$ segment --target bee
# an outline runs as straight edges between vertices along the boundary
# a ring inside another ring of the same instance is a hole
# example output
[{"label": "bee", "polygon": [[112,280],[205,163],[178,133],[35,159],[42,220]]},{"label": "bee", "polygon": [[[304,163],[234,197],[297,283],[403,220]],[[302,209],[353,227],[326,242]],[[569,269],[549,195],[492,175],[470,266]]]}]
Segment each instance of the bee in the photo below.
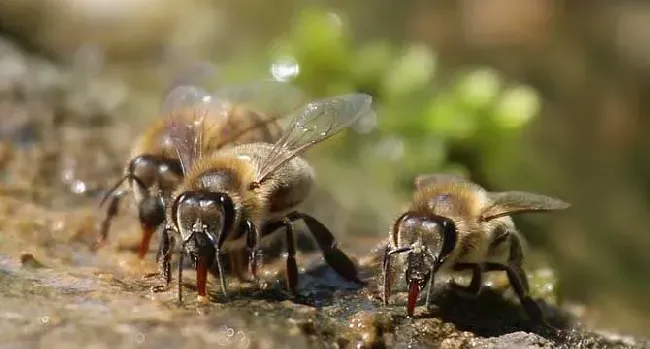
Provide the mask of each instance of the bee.
[{"label": "bee", "polygon": [[387,306],[392,283],[396,277],[392,264],[392,256],[399,256],[399,262],[404,268],[408,292],[407,313],[412,316],[421,290],[428,285],[425,307],[429,308],[435,275],[439,273],[450,273],[468,270],[473,273],[469,286],[461,286],[451,282],[452,288],[464,295],[476,296],[481,292],[483,272],[505,271],[511,286],[517,295],[522,306],[531,320],[546,323],[540,307],[529,295],[529,285],[522,264],[524,256],[524,239],[513,223],[511,215],[527,212],[538,212],[567,209],[570,205],[562,200],[542,195],[519,191],[491,192],[464,178],[448,174],[426,174],[418,176],[415,180],[416,189],[408,209],[393,222],[388,242],[383,254],[383,303]]},{"label": "bee", "polygon": [[[299,90],[282,83],[258,82],[239,86],[223,87],[211,96],[204,90],[189,84],[181,85],[170,89],[171,93],[182,94],[182,102],[178,99],[173,122],[191,127],[196,120],[196,113],[212,112],[216,114],[204,118],[202,138],[200,144],[205,153],[235,144],[262,141],[272,142],[278,138],[281,132],[280,120],[282,105],[292,109],[297,106],[302,95]],[[136,203],[142,236],[137,255],[142,259],[148,251],[151,237],[164,221],[166,200],[180,183],[184,175],[175,145],[172,141],[168,122],[164,117],[158,119],[136,139],[124,170],[124,175],[106,194],[100,203],[100,207],[108,202],[105,216],[100,225],[100,237],[95,247],[101,247],[107,240],[112,219],[117,215],[120,201],[127,193],[132,192]],[[263,105],[265,100],[273,103],[272,113],[261,113],[255,103]],[[219,108],[206,109],[202,99],[210,99],[212,105],[219,104]],[[118,190],[126,180],[130,188],[126,190]]]},{"label": "bee", "polygon": [[[153,289],[159,291],[167,288],[170,282],[170,252],[178,237],[181,247],[180,264],[186,253],[195,265],[198,299],[206,300],[206,287],[207,270],[214,262],[219,272],[221,290],[227,299],[228,295],[222,264],[222,254],[229,250],[246,248],[249,253],[248,272],[257,280],[257,270],[261,255],[260,246],[262,239],[285,227],[287,288],[295,295],[297,280],[296,254],[293,221],[302,220],[315,239],[324,256],[325,261],[343,278],[361,284],[356,267],[347,255],[338,248],[335,238],[326,226],[313,217],[296,209],[307,197],[314,181],[314,170],[300,155],[313,146],[320,143],[359,121],[363,117],[374,117],[371,95],[351,94],[312,101],[288,116],[289,121],[276,143],[257,142],[237,145],[209,153],[201,153],[201,126],[206,120],[200,115],[195,123],[177,123],[175,117],[169,120],[168,129],[176,146],[184,175],[183,181],[172,194],[167,212],[167,225],[163,232],[163,240],[171,243],[162,247],[160,263],[164,284]],[[178,299],[182,302],[182,269],[178,268]],[[167,103],[174,105],[183,93],[169,96]]]}]

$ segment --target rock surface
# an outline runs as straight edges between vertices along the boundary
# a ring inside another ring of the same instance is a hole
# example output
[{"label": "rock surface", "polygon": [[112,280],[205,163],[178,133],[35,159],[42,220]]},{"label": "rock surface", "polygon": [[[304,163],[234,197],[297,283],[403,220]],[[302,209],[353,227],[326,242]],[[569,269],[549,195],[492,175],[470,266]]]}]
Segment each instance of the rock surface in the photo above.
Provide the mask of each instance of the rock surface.
[{"label": "rock surface", "polygon": [[170,289],[159,294],[150,291],[156,280],[143,279],[143,275],[156,271],[153,249],[144,261],[138,261],[134,252],[139,228],[130,210],[123,210],[114,223],[109,245],[95,252],[91,248],[97,237],[97,223],[103,212],[95,207],[101,193],[120,171],[132,131],[129,125],[107,126],[120,103],[96,103],[88,94],[77,95],[73,84],[65,82],[66,72],[51,64],[30,58],[11,44],[0,41],[0,76],[8,77],[0,88],[0,170],[2,181],[0,185],[0,304],[0,343],[7,348],[103,348],[218,347],[241,348],[431,348],[650,348],[647,341],[600,335],[580,327],[574,318],[561,309],[546,305],[552,324],[562,330],[556,333],[527,321],[518,306],[498,291],[487,289],[477,300],[466,300],[443,289],[436,299],[437,308],[428,313],[421,304],[412,319],[405,316],[405,293],[397,292],[387,308],[381,304],[377,290],[377,264],[364,263],[361,268],[369,286],[361,288],[343,281],[315,254],[302,254],[298,260],[301,270],[298,297],[293,297],[284,291],[283,260],[268,260],[259,286],[229,276],[230,300],[225,300],[212,278],[208,305],[196,303],[192,269],[185,270],[183,282],[184,303],[177,304],[175,279]]}]

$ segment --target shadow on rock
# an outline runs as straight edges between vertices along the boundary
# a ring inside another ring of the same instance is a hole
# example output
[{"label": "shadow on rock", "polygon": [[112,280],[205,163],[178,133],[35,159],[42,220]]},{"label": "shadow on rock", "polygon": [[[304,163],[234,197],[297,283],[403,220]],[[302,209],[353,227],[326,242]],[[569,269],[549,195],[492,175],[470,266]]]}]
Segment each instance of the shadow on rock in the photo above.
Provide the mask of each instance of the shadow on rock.
[{"label": "shadow on rock", "polygon": [[[473,299],[466,298],[454,292],[449,288],[445,288],[436,295],[433,301],[435,308],[431,310],[432,314],[446,321],[454,323],[458,329],[471,332],[484,337],[497,336],[518,331],[532,332],[549,339],[556,339],[557,332],[541,323],[535,323],[528,319],[519,303],[506,298],[503,293],[485,286],[479,296]],[[565,311],[541,300],[537,300],[546,315],[549,324],[559,330],[569,330],[577,321],[572,315]]]}]

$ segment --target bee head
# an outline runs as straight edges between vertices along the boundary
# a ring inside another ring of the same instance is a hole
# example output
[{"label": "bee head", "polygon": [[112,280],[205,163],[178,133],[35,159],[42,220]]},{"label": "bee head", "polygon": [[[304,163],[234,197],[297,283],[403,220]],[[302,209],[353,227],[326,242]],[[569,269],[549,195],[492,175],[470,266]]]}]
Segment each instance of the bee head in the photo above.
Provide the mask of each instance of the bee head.
[{"label": "bee head", "polygon": [[171,212],[175,227],[181,236],[183,245],[195,258],[197,254],[211,253],[214,257],[215,248],[222,244],[232,229],[235,219],[235,213],[233,201],[228,194],[203,190],[184,192],[174,200]]},{"label": "bee head", "polygon": [[[167,191],[173,188],[181,181],[183,174],[179,160],[156,155],[143,154],[131,160],[128,167],[128,178],[135,195],[136,201],[139,202],[151,196],[153,191]],[[159,196],[158,193],[154,192],[154,196]]]},{"label": "bee head", "polygon": [[409,292],[409,298],[407,312],[412,316],[415,305],[422,289],[428,284],[432,287],[435,274],[445,262],[450,253],[454,250],[456,242],[456,227],[454,222],[448,218],[429,213],[407,212],[395,222],[398,233],[399,248],[388,253],[405,253],[405,278]]}]

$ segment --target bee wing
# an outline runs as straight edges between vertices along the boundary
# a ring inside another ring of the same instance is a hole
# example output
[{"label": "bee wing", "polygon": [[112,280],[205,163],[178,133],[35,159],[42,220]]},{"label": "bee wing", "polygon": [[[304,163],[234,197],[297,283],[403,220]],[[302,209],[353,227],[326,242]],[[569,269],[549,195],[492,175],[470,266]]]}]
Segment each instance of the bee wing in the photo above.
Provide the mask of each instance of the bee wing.
[{"label": "bee wing", "polygon": [[481,214],[481,220],[487,221],[504,216],[529,212],[539,212],[559,210],[563,210],[569,208],[570,204],[560,199],[552,197],[534,193],[519,191],[510,191],[506,192],[494,192],[488,194],[493,204],[485,208]]},{"label": "bee wing", "polygon": [[[266,81],[260,81],[252,83],[223,87],[211,94],[205,90],[190,84],[176,86],[169,91],[162,105],[162,113],[167,116],[166,125],[166,135],[181,163],[184,173],[188,172],[196,161],[200,157],[207,141],[208,127],[219,128],[219,145],[224,146],[250,130],[278,120],[283,115],[296,108],[304,96],[298,89],[285,83]],[[237,114],[232,112],[233,107],[241,105],[262,110],[270,115],[268,118],[254,122],[247,120],[237,120]]]},{"label": "bee wing", "polygon": [[[276,81],[258,81],[251,83],[221,88],[214,93],[215,100],[222,104],[220,108],[229,109],[235,106],[244,106],[263,113],[259,114],[249,114],[243,115],[235,113],[228,113],[228,119],[220,131],[220,145],[227,144],[253,129],[265,127],[269,124],[279,121],[287,114],[300,106],[304,101],[304,94],[298,89],[289,84]],[[255,120],[246,120],[242,119],[253,115]]]},{"label": "bee wing", "polygon": [[182,86],[192,86],[197,84],[207,78],[212,78],[217,74],[218,70],[216,66],[206,61],[200,61],[189,64],[184,64],[172,62],[169,63],[169,67],[174,72],[171,77],[171,80],[164,93],[168,94],[177,87]]},{"label": "bee wing", "polygon": [[250,83],[236,85],[218,89],[213,95],[217,100],[224,101],[234,104],[246,105],[250,107],[257,108],[266,112],[284,114],[291,112],[300,106],[304,101],[304,96],[301,90],[287,83],[280,82],[273,80],[263,80]]},{"label": "bee wing", "polygon": [[437,183],[444,182],[465,182],[469,180],[462,175],[447,173],[430,173],[428,174],[423,174],[416,176],[415,180],[414,180],[416,188],[420,189],[421,188]]},{"label": "bee wing", "polygon": [[165,142],[169,142],[172,147],[175,151],[180,162],[184,173],[186,173],[190,170],[197,159],[201,157],[201,148],[203,137],[205,133],[205,118],[209,115],[212,117],[217,117],[225,114],[218,111],[222,107],[222,103],[217,103],[213,97],[206,91],[195,86],[189,85],[182,85],[174,88],[168,93],[162,104],[162,113],[166,116],[165,125]]},{"label": "bee wing", "polygon": [[363,115],[374,118],[375,114],[371,106],[373,97],[365,94],[351,94],[321,99],[311,102],[299,109],[290,116],[291,121],[270,151],[269,155],[261,162],[256,175],[255,183],[259,183],[281,166],[314,145],[325,140],[358,121]]}]

